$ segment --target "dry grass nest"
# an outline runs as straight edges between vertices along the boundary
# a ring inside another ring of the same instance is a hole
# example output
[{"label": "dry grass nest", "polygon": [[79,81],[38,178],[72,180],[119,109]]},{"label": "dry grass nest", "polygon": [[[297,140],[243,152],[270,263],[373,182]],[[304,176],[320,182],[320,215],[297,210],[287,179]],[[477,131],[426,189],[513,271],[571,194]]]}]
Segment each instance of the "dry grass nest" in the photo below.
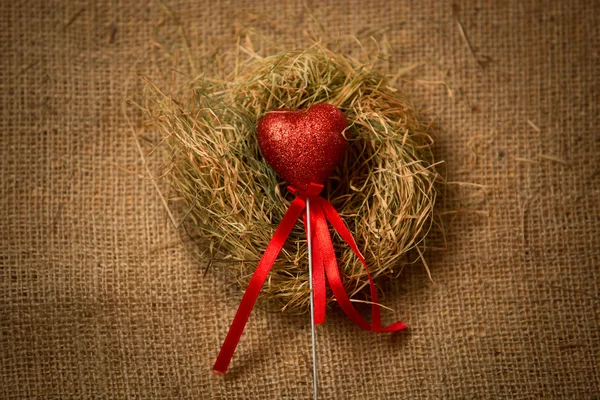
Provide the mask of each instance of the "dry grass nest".
[{"label": "dry grass nest", "polygon": [[[386,77],[374,71],[374,62],[361,62],[317,45],[264,57],[255,56],[237,66],[236,71],[220,79],[201,76],[189,83],[188,95],[176,100],[150,83],[145,109],[151,125],[163,134],[161,147],[166,150],[167,158],[165,174],[176,194],[170,199],[184,204],[179,208],[188,220],[195,236],[204,240],[202,245],[213,265],[231,268],[243,289],[246,285],[277,226],[293,198],[282,181],[261,156],[256,137],[256,123],[268,111],[279,107],[306,108],[313,104],[324,102],[335,105],[343,111],[350,123],[349,138],[350,144],[344,160],[327,183],[323,194],[338,211],[353,233],[374,278],[396,277],[406,264],[422,258],[424,239],[432,224],[432,213],[436,195],[435,182],[437,178],[431,151],[432,122],[423,118],[401,92],[389,86]],[[282,310],[302,312],[307,309],[309,294],[306,242],[302,224],[298,222],[261,291],[263,299],[275,300]],[[333,233],[334,244],[346,291],[359,301],[367,282],[365,269],[346,244]]]}]

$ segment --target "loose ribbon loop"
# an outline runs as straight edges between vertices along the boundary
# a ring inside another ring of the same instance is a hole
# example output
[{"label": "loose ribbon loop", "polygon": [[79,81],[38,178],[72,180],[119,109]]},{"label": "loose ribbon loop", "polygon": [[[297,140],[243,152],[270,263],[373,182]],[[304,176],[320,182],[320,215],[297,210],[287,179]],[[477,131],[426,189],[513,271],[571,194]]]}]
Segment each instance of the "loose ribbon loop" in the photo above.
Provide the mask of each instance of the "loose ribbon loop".
[{"label": "loose ribbon loop", "polygon": [[[303,217],[306,230],[306,199],[311,198],[310,216],[312,228],[313,286],[315,324],[324,324],[326,309],[326,278],[339,305],[349,318],[362,329],[377,332],[393,332],[407,328],[401,321],[386,327],[381,327],[381,318],[376,287],[369,273],[367,265],[346,225],[332,205],[325,199],[319,196],[324,186],[312,183],[305,192],[288,185],[288,191],[296,195],[277,228],[262,257],[248,285],[213,368],[216,373],[224,373],[227,369],[260,291],[276,259],[299,217]],[[365,268],[369,282],[372,305],[372,320],[371,325],[361,316],[351,302],[342,283],[327,222],[330,223],[359,259]]]}]

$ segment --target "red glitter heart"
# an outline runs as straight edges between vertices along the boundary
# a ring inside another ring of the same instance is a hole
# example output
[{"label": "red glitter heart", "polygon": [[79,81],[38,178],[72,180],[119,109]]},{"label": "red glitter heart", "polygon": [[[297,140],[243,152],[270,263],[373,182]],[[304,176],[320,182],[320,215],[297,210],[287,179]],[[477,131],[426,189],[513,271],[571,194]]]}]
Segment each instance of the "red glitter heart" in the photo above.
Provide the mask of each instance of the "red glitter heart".
[{"label": "red glitter heart", "polygon": [[343,134],[348,125],[345,116],[337,107],[327,104],[316,104],[306,110],[276,109],[266,114],[259,122],[257,131],[259,145],[266,160],[283,179],[293,186],[300,190],[306,190],[311,182],[321,184],[325,182],[340,162],[347,147],[347,142]]}]

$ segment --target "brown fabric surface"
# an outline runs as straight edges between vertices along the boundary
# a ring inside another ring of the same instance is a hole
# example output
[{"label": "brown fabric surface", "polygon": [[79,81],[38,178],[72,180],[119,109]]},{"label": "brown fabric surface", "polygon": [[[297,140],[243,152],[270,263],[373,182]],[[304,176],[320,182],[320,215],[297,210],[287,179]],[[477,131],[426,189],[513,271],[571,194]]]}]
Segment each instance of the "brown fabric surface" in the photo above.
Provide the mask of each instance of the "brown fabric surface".
[{"label": "brown fabric surface", "polygon": [[232,50],[238,28],[245,23],[281,40],[294,41],[293,32],[316,18],[329,33],[389,41],[396,62],[406,65],[424,61],[420,74],[427,80],[444,79],[452,84],[452,98],[443,85],[409,85],[408,90],[436,116],[442,128],[435,152],[447,162],[447,180],[477,183],[485,188],[463,187],[461,209],[482,211],[460,213],[448,231],[447,250],[428,253],[428,261],[437,285],[431,284],[423,267],[413,266],[387,288],[384,301],[411,327],[408,332],[393,336],[362,332],[339,313],[332,312],[319,332],[321,398],[597,398],[600,391],[600,233],[599,36],[599,2],[462,2],[454,8],[445,2],[308,2],[284,1],[270,7],[266,2],[232,1],[209,4],[184,0],[166,3],[52,1],[4,2],[1,9],[0,266],[0,399],[311,398],[310,330],[307,318],[254,311],[227,376],[213,376],[211,366],[241,298],[221,272],[206,269],[181,242],[151,181],[147,178],[123,111],[123,98],[141,96],[142,84],[131,72],[135,68],[160,78],[165,70],[157,59],[156,27],[169,26],[171,9],[185,30],[196,58],[215,45]]}]

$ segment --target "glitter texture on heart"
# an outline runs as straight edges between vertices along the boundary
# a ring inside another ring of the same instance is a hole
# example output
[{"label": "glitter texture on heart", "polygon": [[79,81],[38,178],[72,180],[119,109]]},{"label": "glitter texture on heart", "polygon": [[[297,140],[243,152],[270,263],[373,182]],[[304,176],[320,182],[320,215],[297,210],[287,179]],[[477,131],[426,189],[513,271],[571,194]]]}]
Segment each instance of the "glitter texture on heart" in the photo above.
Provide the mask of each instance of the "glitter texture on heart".
[{"label": "glitter texture on heart", "polygon": [[348,144],[343,134],[348,125],[344,114],[335,106],[328,104],[317,104],[305,110],[277,109],[267,113],[259,122],[257,130],[258,140],[262,153],[266,160],[284,180],[301,191],[306,190],[311,182],[323,184],[341,161]]}]

